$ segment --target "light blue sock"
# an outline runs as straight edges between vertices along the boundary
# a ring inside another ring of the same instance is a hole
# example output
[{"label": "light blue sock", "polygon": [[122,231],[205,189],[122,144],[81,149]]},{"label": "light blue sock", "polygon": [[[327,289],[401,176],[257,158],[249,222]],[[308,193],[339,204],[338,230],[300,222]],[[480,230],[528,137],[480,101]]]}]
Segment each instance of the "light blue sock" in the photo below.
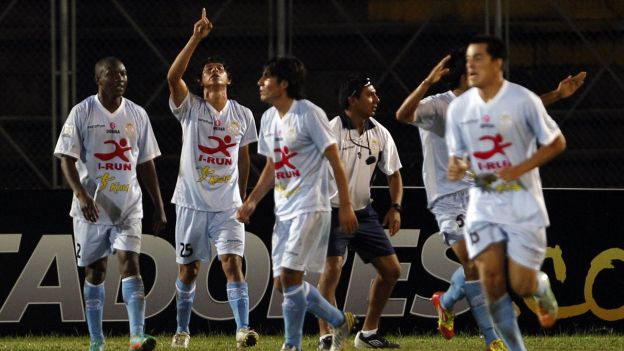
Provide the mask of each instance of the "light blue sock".
[{"label": "light blue sock", "polygon": [[85,305],[85,316],[87,321],[91,342],[98,341],[104,341],[104,337],[102,329],[103,312],[105,293],[104,282],[98,285],[94,285],[85,280],[83,289]]},{"label": "light blue sock", "polygon": [[122,296],[127,309],[130,328],[130,336],[135,337],[144,335],[145,303],[145,298],[143,282],[141,276],[133,276],[122,279]]},{"label": "light blue sock", "polygon": [[176,286],[176,300],[177,322],[177,326],[176,333],[186,332],[190,334],[189,325],[192,311],[192,307],[195,295],[195,282],[188,284],[183,283],[178,277],[175,284]]},{"label": "light blue sock", "polygon": [[325,299],[315,287],[304,281],[304,290],[308,307],[306,309],[318,318],[324,320],[334,328],[340,326],[346,321],[343,313]]},{"label": "light blue sock", "polygon": [[238,330],[249,327],[249,306],[248,287],[247,283],[243,281],[244,282],[237,282],[227,283],[226,287],[228,300],[232,309],[235,318],[237,329]]},{"label": "light blue sock", "polygon": [[485,338],[486,348],[490,345],[491,342],[498,338],[493,326],[492,321],[488,313],[487,307],[480,283],[478,280],[476,281],[467,281],[464,288],[467,299],[470,306],[472,314],[478,326],[480,331]]},{"label": "light blue sock", "polygon": [[296,346],[300,350],[301,348],[302,332],[307,306],[303,283],[300,285],[296,285],[285,288],[283,293],[284,299],[282,305],[283,314],[285,329],[285,343],[292,346]]},{"label": "light blue sock", "polygon": [[448,289],[442,296],[440,300],[443,308],[446,310],[452,310],[455,304],[466,296],[464,289],[465,281],[464,269],[461,265],[452,275],[450,285]]},{"label": "light blue sock", "polygon": [[497,301],[489,304],[488,308],[498,335],[500,336],[510,351],[526,351],[526,349],[522,339],[522,336],[517,323],[517,319],[510,296],[506,294]]}]

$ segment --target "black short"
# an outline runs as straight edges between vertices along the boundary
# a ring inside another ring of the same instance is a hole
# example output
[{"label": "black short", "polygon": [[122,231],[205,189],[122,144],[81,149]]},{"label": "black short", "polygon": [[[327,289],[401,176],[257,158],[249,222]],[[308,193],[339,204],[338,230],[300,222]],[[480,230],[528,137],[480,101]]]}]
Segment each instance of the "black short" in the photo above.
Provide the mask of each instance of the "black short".
[{"label": "black short", "polygon": [[358,227],[353,235],[344,235],[340,231],[337,207],[332,209],[331,230],[328,249],[327,256],[343,256],[347,250],[347,245],[356,252],[365,263],[367,263],[376,258],[395,254],[395,251],[379,220],[377,213],[370,204],[365,208],[355,212],[358,222]]}]

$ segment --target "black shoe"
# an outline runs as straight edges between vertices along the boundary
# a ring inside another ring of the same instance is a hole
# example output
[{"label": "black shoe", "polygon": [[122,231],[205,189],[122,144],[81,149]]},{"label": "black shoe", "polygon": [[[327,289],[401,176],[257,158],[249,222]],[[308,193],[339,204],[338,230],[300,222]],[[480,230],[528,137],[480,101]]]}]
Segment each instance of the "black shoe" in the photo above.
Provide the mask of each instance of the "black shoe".
[{"label": "black shoe", "polygon": [[368,337],[364,337],[361,332],[358,332],[355,338],[354,343],[355,348],[365,348],[388,349],[399,349],[400,345],[389,341],[383,336],[377,333],[374,334]]},{"label": "black shoe", "polygon": [[319,339],[319,340],[317,348],[317,351],[330,350],[331,348],[332,343],[333,339],[333,335],[329,334]]}]

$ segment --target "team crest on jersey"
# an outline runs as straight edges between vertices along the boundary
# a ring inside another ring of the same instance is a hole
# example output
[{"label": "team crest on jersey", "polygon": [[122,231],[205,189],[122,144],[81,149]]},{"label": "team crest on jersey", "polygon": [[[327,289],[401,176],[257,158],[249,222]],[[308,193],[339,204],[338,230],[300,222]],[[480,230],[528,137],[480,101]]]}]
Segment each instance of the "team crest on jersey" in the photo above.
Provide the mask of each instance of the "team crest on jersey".
[{"label": "team crest on jersey", "polygon": [[498,130],[502,132],[506,132],[507,131],[511,128],[512,124],[512,119],[510,114],[506,112],[504,112],[501,116],[498,123]]},{"label": "team crest on jersey", "polygon": [[136,132],[135,128],[133,124],[129,122],[125,126],[125,134],[128,136],[133,136],[137,133]]},{"label": "team crest on jersey", "polygon": [[376,138],[372,138],[370,141],[370,145],[371,153],[377,153],[379,150],[379,143],[377,139]]},{"label": "team crest on jersey", "polygon": [[288,128],[284,133],[284,137],[286,141],[291,142],[295,140],[297,136],[295,129],[296,128],[290,127],[292,128]]},{"label": "team crest on jersey", "polygon": [[236,121],[231,121],[228,126],[228,130],[230,134],[236,135],[239,134],[240,130],[240,126],[238,122]]}]

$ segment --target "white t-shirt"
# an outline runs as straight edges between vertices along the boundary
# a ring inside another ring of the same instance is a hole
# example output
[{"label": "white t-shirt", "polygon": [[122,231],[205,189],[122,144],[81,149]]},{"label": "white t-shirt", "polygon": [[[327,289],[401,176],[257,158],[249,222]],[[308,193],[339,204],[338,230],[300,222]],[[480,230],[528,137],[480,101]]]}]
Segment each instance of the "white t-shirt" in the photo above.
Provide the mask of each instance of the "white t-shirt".
[{"label": "white t-shirt", "polygon": [[423,154],[423,161],[422,172],[428,203],[428,207],[431,208],[436,200],[440,197],[458,192],[467,189],[472,185],[472,181],[467,176],[463,179],[459,181],[452,181],[447,178],[448,160],[448,151],[444,137],[446,121],[446,114],[448,106],[456,97],[452,91],[447,92],[426,97],[420,103],[414,114],[416,119],[411,124],[418,127],[421,139]]},{"label": "white t-shirt", "polygon": [[[561,133],[558,126],[548,114],[539,97],[522,86],[505,81],[496,96],[487,103],[480,97],[476,88],[472,88],[453,101],[449,107],[446,137],[450,156],[469,156],[472,170],[478,178],[511,165],[516,165],[527,159],[537,151],[537,142],[544,146],[552,143]],[[474,230],[482,222],[520,225],[526,228],[533,229],[548,226],[549,221],[542,192],[539,170],[535,168],[522,176],[516,184],[520,185],[520,189],[499,192],[495,191],[488,191],[475,187],[470,190],[470,201],[467,214],[468,230]],[[502,181],[498,180],[497,184],[501,185]],[[506,182],[503,187],[509,186]]]},{"label": "white t-shirt", "polygon": [[[340,153],[340,158],[344,166],[349,184],[349,192],[354,211],[363,209],[372,202],[370,191],[371,179],[375,171],[375,165],[386,175],[391,175],[402,167],[394,141],[387,129],[372,117],[366,122],[365,131],[360,135],[356,129],[350,128],[350,124],[347,116],[341,114],[330,121],[330,127],[338,142]],[[339,198],[337,192],[331,199],[331,207],[339,207]],[[369,154],[375,157],[376,161],[370,164],[365,164]],[[370,154],[368,149],[365,147],[370,147]]]},{"label": "white t-shirt", "polygon": [[204,99],[196,95],[189,93],[177,108],[170,97],[169,104],[171,110],[182,126],[182,138],[183,142],[179,170],[175,190],[171,202],[184,207],[204,211],[217,212],[238,207],[242,204],[238,183],[239,176],[238,167],[239,148],[257,140],[256,128],[254,119],[251,111],[234,100],[228,100],[223,110],[219,112]]},{"label": "white t-shirt", "polygon": [[275,107],[268,109],[263,115],[261,122],[260,137],[257,152],[273,159],[275,167],[275,185],[274,189],[275,213],[281,220],[287,220],[305,212],[330,211],[330,198],[329,163],[324,156],[324,152],[330,145],[335,144],[335,140],[329,127],[329,123],[325,112],[319,107],[307,100],[294,100],[288,112],[281,119]]},{"label": "white t-shirt", "polygon": [[[122,97],[121,106],[112,114],[100,102],[97,95],[92,95],[73,107],[65,123],[55,148],[54,155],[61,158],[63,154],[77,159],[76,165],[81,183],[89,195],[93,197],[100,211],[97,224],[116,225],[126,223],[128,219],[142,218],[142,194],[137,178],[136,166],[161,155],[147,114],[144,109],[131,101]],[[78,199],[73,195],[70,216],[85,220]]]}]

